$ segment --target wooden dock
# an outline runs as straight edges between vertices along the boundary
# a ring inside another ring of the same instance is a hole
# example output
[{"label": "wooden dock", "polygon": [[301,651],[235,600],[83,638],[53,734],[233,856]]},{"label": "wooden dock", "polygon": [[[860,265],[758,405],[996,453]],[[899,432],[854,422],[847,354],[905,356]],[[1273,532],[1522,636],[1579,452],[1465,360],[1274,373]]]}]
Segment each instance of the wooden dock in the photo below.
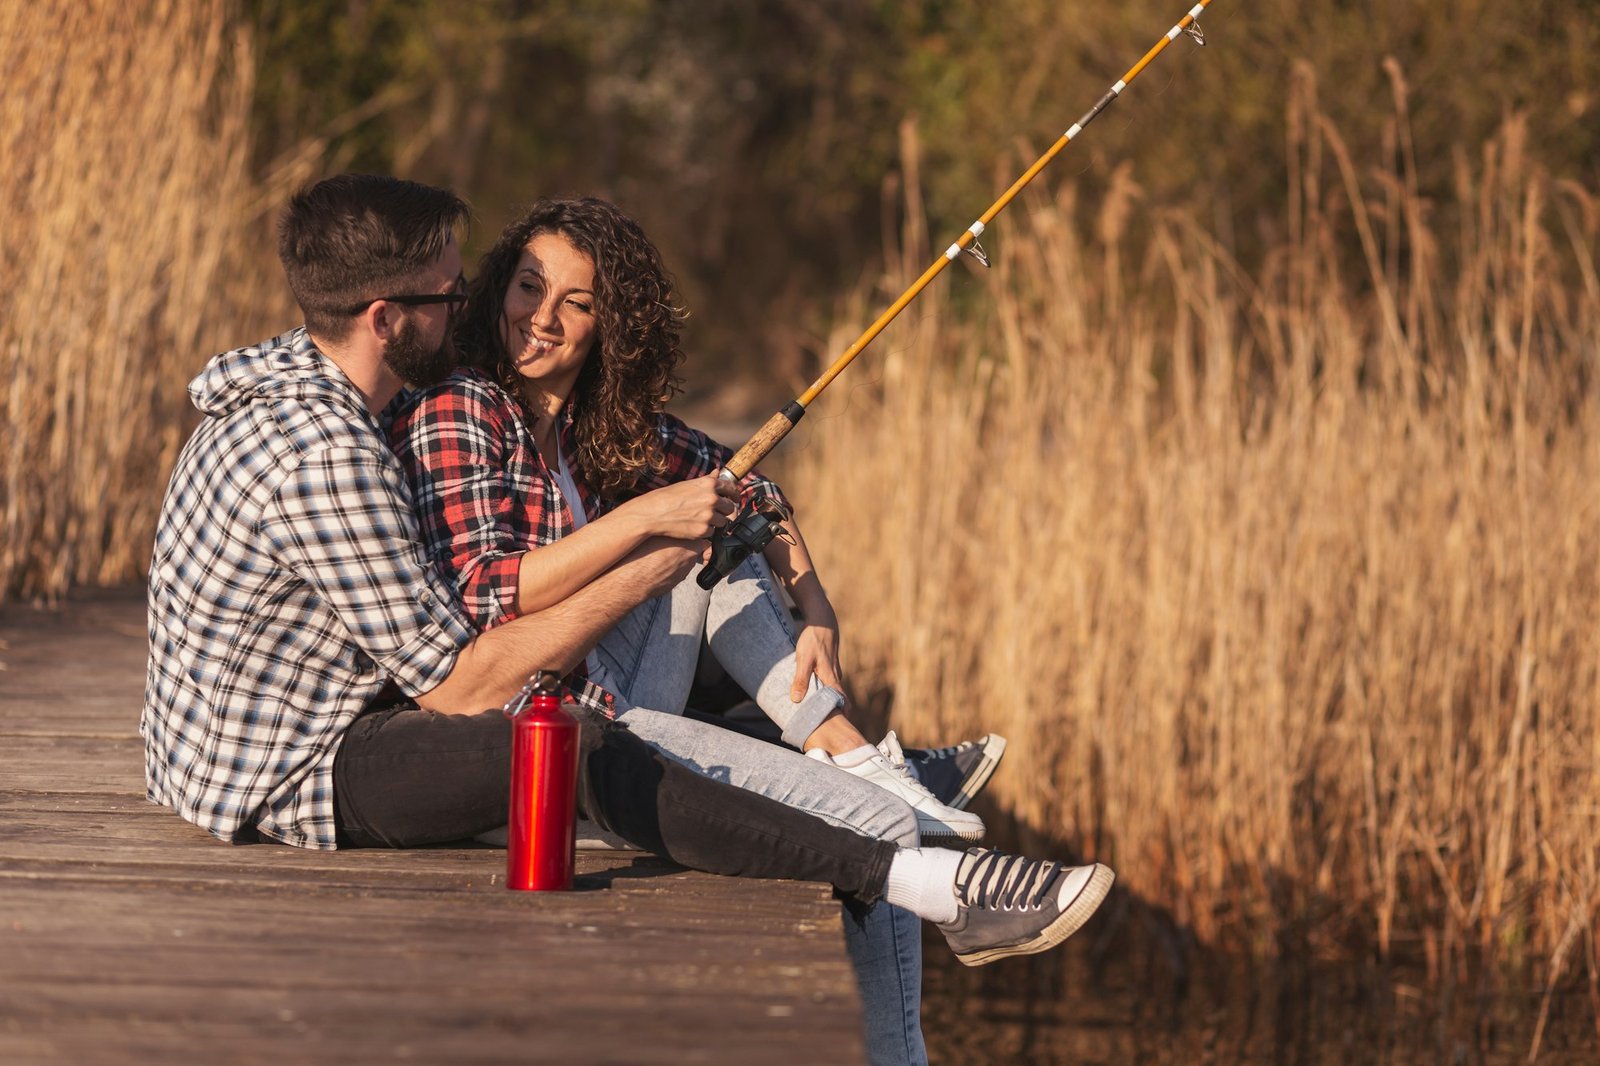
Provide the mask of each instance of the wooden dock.
[{"label": "wooden dock", "polygon": [[276,845],[228,846],[144,800],[138,727],[146,654],[142,590],[85,596],[56,610],[0,609],[0,1062],[140,1063],[527,1062],[592,1063],[861,1063],[860,1009],[830,892],[818,885],[723,878],[690,873],[638,853],[581,852],[579,891],[561,894],[512,893],[503,888],[504,852],[475,846],[403,851],[307,852]]}]

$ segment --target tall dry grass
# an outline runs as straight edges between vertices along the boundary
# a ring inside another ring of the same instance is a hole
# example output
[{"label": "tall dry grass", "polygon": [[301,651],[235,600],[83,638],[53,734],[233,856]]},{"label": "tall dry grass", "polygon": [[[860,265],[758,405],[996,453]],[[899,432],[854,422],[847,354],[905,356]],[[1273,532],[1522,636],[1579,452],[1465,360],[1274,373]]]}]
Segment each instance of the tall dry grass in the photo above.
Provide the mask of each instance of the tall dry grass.
[{"label": "tall dry grass", "polygon": [[[1363,170],[1316,107],[1315,86],[1302,70],[1288,118],[1293,204],[1284,242],[1262,271],[1247,276],[1186,211],[1146,212],[1129,173],[1085,237],[1070,187],[1035,192],[1003,218],[980,298],[952,304],[974,282],[934,285],[829,394],[796,436],[785,470],[844,620],[857,685],[892,689],[894,725],[919,742],[999,730],[1012,742],[991,793],[1032,829],[1073,841],[1208,942],[1258,949],[1414,951],[1445,975],[1479,954],[1593,965],[1600,872],[1600,450],[1595,373],[1600,350],[1599,202],[1591,192],[1539,172],[1515,119],[1482,150],[1460,152],[1455,204],[1425,204],[1411,184],[1403,81],[1392,68],[1396,105],[1380,168]],[[914,200],[890,295],[932,258]],[[872,292],[844,318],[860,323],[884,294]],[[1337,251],[1350,234],[1364,253],[1352,266]]]},{"label": "tall dry grass", "polygon": [[269,323],[291,321],[270,246],[259,239],[262,192],[246,174],[251,66],[248,38],[230,20],[223,0],[161,0],[133,5],[110,0],[44,0],[0,6],[0,68],[5,70],[0,119],[0,450],[0,595],[50,599],[69,586],[134,579],[146,564],[164,475],[191,423],[183,385],[212,351],[262,337]]}]

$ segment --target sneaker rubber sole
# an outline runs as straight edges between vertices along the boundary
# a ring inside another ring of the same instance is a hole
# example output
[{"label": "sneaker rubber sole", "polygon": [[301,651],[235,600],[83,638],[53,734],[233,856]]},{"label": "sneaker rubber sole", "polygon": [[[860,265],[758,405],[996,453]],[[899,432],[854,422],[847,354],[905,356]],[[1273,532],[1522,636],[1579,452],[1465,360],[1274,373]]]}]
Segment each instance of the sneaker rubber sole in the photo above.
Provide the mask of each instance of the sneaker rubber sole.
[{"label": "sneaker rubber sole", "polygon": [[1102,864],[1095,864],[1091,877],[1072,902],[1065,907],[1057,918],[1030,940],[1016,944],[981,949],[966,953],[955,952],[956,956],[966,966],[979,966],[1006,957],[1038,953],[1060,944],[1083,926],[1105,900],[1115,879],[1114,871]]},{"label": "sneaker rubber sole", "polygon": [[957,840],[972,842],[982,839],[987,829],[981,822],[975,826],[959,829],[924,813],[913,806],[916,815],[920,841],[925,842],[947,840]]}]

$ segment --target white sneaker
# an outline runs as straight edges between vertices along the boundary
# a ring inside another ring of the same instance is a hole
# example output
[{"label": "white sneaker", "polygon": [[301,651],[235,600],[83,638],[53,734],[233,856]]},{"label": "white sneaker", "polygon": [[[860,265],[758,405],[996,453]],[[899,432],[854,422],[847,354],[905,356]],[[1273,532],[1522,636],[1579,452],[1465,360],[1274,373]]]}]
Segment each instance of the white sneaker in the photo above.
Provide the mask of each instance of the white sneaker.
[{"label": "white sneaker", "polygon": [[878,746],[879,752],[855,766],[840,766],[822,749],[811,749],[806,755],[884,788],[910,805],[915,811],[921,838],[955,837],[964,840],[977,840],[986,832],[982,820],[974,813],[955,809],[942,803],[917,781],[907,766],[897,739],[891,730]]}]

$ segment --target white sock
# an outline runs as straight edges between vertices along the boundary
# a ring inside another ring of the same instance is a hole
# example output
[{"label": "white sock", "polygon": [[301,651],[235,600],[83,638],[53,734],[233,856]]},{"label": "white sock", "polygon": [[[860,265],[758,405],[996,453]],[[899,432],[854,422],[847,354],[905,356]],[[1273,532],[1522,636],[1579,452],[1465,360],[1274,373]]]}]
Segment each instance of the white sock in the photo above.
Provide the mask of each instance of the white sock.
[{"label": "white sock", "polygon": [[888,876],[885,897],[889,903],[902,907],[924,920],[936,922],[950,922],[958,916],[959,908],[955,892],[955,879],[964,851],[928,847],[924,848],[900,848],[892,860]]},{"label": "white sock", "polygon": [[847,768],[853,768],[882,753],[875,747],[869,744],[830,757],[836,766]]}]

